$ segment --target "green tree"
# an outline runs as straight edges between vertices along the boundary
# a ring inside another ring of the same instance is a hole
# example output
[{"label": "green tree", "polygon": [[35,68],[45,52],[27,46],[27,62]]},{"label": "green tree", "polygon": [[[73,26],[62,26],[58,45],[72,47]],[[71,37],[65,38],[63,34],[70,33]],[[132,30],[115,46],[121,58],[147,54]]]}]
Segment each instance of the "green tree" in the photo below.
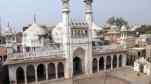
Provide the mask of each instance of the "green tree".
[{"label": "green tree", "polygon": [[112,25],[116,25],[120,27],[123,25],[128,25],[128,22],[124,19],[121,17],[113,17],[115,16],[111,17],[105,22],[108,24]]}]

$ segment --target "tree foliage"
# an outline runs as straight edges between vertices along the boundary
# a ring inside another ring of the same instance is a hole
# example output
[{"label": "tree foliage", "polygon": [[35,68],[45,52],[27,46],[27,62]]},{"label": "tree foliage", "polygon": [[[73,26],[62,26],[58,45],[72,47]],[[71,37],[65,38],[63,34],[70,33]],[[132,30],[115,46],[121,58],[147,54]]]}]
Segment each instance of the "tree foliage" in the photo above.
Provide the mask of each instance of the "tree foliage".
[{"label": "tree foliage", "polygon": [[108,24],[112,25],[116,25],[120,27],[123,25],[128,25],[128,22],[124,19],[121,17],[113,17],[115,16],[111,17],[105,22]]}]

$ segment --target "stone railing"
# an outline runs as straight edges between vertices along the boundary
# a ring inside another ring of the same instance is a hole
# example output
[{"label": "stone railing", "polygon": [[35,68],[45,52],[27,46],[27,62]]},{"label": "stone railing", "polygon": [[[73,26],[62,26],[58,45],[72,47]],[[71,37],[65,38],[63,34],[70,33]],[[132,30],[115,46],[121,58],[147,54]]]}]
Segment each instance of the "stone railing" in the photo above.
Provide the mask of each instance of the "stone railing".
[{"label": "stone railing", "polygon": [[114,52],[126,51],[126,49],[121,48],[117,46],[105,45],[106,46],[93,47],[93,51],[97,54],[109,53]]},{"label": "stone railing", "polygon": [[61,50],[48,50],[46,51],[42,51],[30,52],[26,52],[16,53],[8,54],[8,59],[21,59],[26,58],[39,57],[49,57],[49,56],[53,58],[53,57],[57,57],[60,56],[58,57],[63,56],[63,51]]},{"label": "stone railing", "polygon": [[72,43],[87,43],[88,42],[88,38],[72,38],[71,42],[72,40]]}]

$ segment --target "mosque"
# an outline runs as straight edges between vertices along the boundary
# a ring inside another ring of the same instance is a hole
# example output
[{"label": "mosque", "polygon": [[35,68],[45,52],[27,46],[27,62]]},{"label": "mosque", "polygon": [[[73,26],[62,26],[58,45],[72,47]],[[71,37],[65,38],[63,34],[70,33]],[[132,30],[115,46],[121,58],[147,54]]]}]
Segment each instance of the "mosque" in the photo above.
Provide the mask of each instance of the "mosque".
[{"label": "mosque", "polygon": [[[9,79],[12,84],[39,84],[43,81],[54,80],[67,79],[71,79],[76,76],[81,75],[88,75],[88,76],[97,72],[104,71],[109,71],[118,68],[126,66],[127,58],[127,27],[125,26],[122,27],[118,34],[112,31],[112,36],[120,38],[119,43],[117,43],[107,42],[104,38],[103,33],[104,29],[97,25],[95,23],[93,19],[93,11],[92,6],[93,0],[84,0],[84,21],[75,21],[71,20],[70,11],[70,6],[69,1],[71,0],[60,0],[62,4],[62,21],[59,22],[54,28],[46,27],[40,25],[35,22],[23,31],[22,41],[21,44],[18,44],[12,43],[11,47],[9,47],[8,57],[5,64],[9,65],[8,66],[9,74]],[[114,27],[111,27],[114,29],[115,25]]]}]

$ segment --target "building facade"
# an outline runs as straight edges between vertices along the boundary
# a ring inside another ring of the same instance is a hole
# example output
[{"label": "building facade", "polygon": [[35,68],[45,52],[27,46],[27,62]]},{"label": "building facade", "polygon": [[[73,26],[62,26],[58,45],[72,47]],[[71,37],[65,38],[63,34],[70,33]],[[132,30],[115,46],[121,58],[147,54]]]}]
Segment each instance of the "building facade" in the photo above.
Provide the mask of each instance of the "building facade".
[{"label": "building facade", "polygon": [[[51,34],[49,33],[47,29],[42,27],[34,22],[32,25],[23,32],[22,43],[21,48],[20,46],[21,51],[19,52],[13,52],[8,54],[8,58],[5,64],[7,64],[9,69],[9,78],[11,83],[14,84],[28,84],[33,83],[37,84],[42,83],[46,81],[51,80],[70,79],[76,76],[81,74],[89,76],[96,72],[102,71],[113,70],[113,69],[126,66],[127,50],[125,47],[121,47],[121,45],[117,44],[111,44],[113,43],[106,45],[100,43],[104,41],[105,40],[98,39],[98,37],[93,34],[95,32],[94,29],[99,26],[94,25],[93,14],[92,6],[93,0],[84,0],[85,14],[85,21],[81,22],[82,21],[78,22],[71,21],[69,0],[61,0],[62,6],[62,21],[56,25],[56,27],[52,29]],[[102,31],[101,27],[98,31]],[[93,43],[97,43],[94,46]]]}]

